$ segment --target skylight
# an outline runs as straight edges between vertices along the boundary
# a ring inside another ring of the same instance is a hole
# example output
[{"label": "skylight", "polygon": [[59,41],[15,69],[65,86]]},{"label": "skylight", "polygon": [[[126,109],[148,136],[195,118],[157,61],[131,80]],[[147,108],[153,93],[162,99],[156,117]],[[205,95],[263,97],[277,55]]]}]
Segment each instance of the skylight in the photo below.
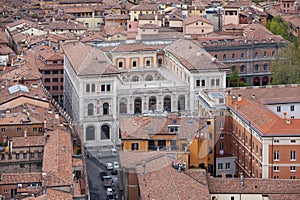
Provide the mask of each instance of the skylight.
[{"label": "skylight", "polygon": [[28,93],[29,93],[29,91],[28,87],[23,85],[17,84],[8,88],[10,94],[13,94],[18,92],[21,91]]}]

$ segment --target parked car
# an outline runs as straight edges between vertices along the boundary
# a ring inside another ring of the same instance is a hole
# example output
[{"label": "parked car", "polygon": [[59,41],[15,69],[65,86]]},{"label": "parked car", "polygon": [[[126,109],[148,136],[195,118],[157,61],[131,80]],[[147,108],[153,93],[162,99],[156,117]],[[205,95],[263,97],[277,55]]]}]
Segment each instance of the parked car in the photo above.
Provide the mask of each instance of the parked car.
[{"label": "parked car", "polygon": [[99,175],[102,181],[105,179],[103,177],[108,175],[107,172],[103,172],[105,171],[101,172],[100,173]]},{"label": "parked car", "polygon": [[119,167],[119,163],[116,161],[114,161],[113,166],[114,169],[118,169]]},{"label": "parked car", "polygon": [[112,170],[114,168],[112,163],[106,163],[105,165],[107,170]]},{"label": "parked car", "polygon": [[116,169],[114,169],[111,171],[111,175],[117,175],[118,174],[118,170]]},{"label": "parked car", "polygon": [[114,183],[113,184],[113,180],[111,176],[104,176],[103,179],[103,185],[105,188],[109,187],[113,187]]}]

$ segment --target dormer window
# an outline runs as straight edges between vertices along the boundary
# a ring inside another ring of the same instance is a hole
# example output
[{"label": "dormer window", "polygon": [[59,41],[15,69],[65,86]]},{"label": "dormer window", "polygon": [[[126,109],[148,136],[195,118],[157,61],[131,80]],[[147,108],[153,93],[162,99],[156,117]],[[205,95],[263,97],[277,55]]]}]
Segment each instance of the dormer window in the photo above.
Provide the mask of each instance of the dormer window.
[{"label": "dormer window", "polygon": [[168,128],[169,133],[178,133],[180,129],[179,125],[169,125]]}]

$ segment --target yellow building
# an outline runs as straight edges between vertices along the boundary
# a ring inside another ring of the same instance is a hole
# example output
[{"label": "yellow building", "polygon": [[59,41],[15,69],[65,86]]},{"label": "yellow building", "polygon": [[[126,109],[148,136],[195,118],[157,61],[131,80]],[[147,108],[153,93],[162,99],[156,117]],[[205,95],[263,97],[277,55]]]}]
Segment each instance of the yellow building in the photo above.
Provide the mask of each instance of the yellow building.
[{"label": "yellow building", "polygon": [[203,119],[190,117],[179,117],[175,114],[172,116],[140,116],[121,118],[120,120],[120,127],[122,143],[122,151],[165,151],[176,152],[177,158],[182,158],[187,164],[187,166],[199,167],[200,164],[208,169],[212,169],[214,161],[213,147],[214,143],[213,136],[213,128],[208,121]]}]

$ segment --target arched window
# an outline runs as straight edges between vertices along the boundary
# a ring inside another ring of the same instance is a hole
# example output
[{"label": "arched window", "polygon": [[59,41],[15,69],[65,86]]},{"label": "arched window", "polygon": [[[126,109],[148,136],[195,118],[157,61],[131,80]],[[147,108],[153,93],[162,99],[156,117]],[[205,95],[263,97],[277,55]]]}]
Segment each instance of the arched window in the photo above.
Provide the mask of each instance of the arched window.
[{"label": "arched window", "polygon": [[95,84],[92,84],[91,88],[91,92],[95,92]]},{"label": "arched window", "polygon": [[137,97],[136,99],[135,97],[134,104],[134,113],[136,114],[140,114],[142,111],[142,101],[141,97]]},{"label": "arched window", "polygon": [[107,125],[103,125],[101,128],[101,140],[106,139],[110,139],[110,127]]},{"label": "arched window", "polygon": [[125,113],[127,113],[127,99],[126,98],[122,98],[120,101],[119,106],[119,112],[120,114]]},{"label": "arched window", "polygon": [[90,92],[90,84],[86,84],[86,92]]},{"label": "arched window", "polygon": [[178,110],[185,110],[185,96],[184,95],[180,95],[178,98]]},{"label": "arched window", "polygon": [[92,126],[88,126],[86,129],[86,141],[89,140],[95,140],[95,128]]},{"label": "arched window", "polygon": [[149,110],[153,110],[152,111],[156,110],[156,97],[155,96],[151,96],[149,99]]},{"label": "arched window", "polygon": [[163,107],[164,107],[164,111],[170,112],[171,110],[171,97],[168,95],[167,94],[164,98],[164,102]]},{"label": "arched window", "polygon": [[147,75],[146,77],[146,81],[152,81],[153,79],[152,75]]},{"label": "arched window", "polygon": [[88,116],[94,115],[94,106],[91,102],[89,105],[88,103]]},{"label": "arched window", "polygon": [[139,81],[139,77],[137,76],[133,76],[132,78],[132,82],[138,82]]},{"label": "arched window", "polygon": [[264,63],[263,66],[263,71],[268,71],[268,63]]},{"label": "arched window", "polygon": [[107,102],[103,104],[103,115],[109,115],[109,104]]}]

